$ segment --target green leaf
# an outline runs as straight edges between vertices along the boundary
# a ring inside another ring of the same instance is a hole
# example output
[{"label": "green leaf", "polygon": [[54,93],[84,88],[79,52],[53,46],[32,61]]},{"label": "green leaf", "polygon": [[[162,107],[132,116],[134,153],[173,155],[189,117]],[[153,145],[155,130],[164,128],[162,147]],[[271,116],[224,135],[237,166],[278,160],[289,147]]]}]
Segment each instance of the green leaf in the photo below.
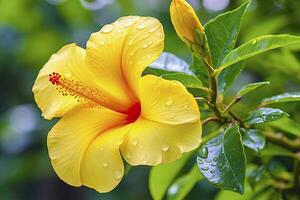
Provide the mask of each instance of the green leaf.
[{"label": "green leaf", "polygon": [[289,102],[300,101],[300,92],[294,92],[292,93],[286,93],[275,96],[268,98],[263,99],[262,104],[264,105],[268,105],[276,103],[287,102]]},{"label": "green leaf", "polygon": [[196,74],[198,79],[200,79],[205,86],[208,86],[208,73],[206,69],[201,60],[200,60],[195,56],[193,54],[193,59],[191,65],[190,64],[190,69]]},{"label": "green leaf", "polygon": [[294,158],[295,157],[294,153],[288,150],[287,149],[277,145],[269,143],[267,143],[264,149],[261,151],[260,156],[266,156],[270,157],[275,156],[292,157]]},{"label": "green leaf", "polygon": [[286,168],[282,163],[277,160],[271,160],[271,161],[268,165],[268,170],[272,175],[274,177],[283,181],[292,181],[293,176],[292,175],[292,174],[288,172]]},{"label": "green leaf", "polygon": [[192,169],[186,174],[178,178],[169,188],[167,194],[167,199],[170,200],[180,200],[184,199],[193,188],[197,182],[203,179],[203,177],[199,171],[197,167],[197,165],[194,165]]},{"label": "green leaf", "polygon": [[218,89],[220,94],[224,93],[231,86],[238,76],[241,73],[245,66],[245,62],[241,62],[235,64],[229,68],[224,69],[219,75],[218,78]]},{"label": "green leaf", "polygon": [[187,88],[196,88],[201,89],[203,88],[202,83],[201,81],[194,76],[193,75],[189,75],[184,73],[171,73],[173,74],[168,74],[162,75],[162,78],[169,80],[176,80],[180,82]]},{"label": "green leaf", "polygon": [[163,52],[159,58],[155,61],[149,65],[149,67],[162,70],[176,72],[183,72],[188,74],[192,74],[192,73],[189,69],[189,65],[187,62],[173,54],[168,52]]},{"label": "green leaf", "polygon": [[249,58],[265,52],[274,49],[290,45],[296,44],[300,42],[300,37],[298,36],[294,36],[286,34],[281,34],[283,35],[267,35],[256,38],[244,44],[228,53],[222,62],[222,68],[225,68],[229,66],[242,61]]},{"label": "green leaf", "polygon": [[205,32],[207,37],[211,55],[212,56],[213,66],[218,67],[227,54],[234,48],[240,29],[241,24],[243,16],[250,2],[247,2],[238,8],[232,11],[227,12],[218,16],[214,19],[208,22],[205,26]]},{"label": "green leaf", "polygon": [[269,82],[259,82],[255,83],[249,84],[240,89],[237,93],[237,96],[241,97],[250,92],[261,86],[265,85],[269,85],[271,83]]},{"label": "green leaf", "polygon": [[193,151],[188,153],[184,154],[180,159],[170,163],[160,165],[152,168],[150,172],[149,181],[149,186],[150,192],[154,200],[162,200],[169,186],[176,177],[177,175],[191,157],[193,155]]},{"label": "green leaf", "polygon": [[249,125],[259,124],[267,122],[274,121],[280,119],[284,117],[289,117],[289,114],[288,114],[283,111],[279,109],[270,108],[262,107],[264,108],[260,108],[257,110],[250,112],[248,117],[244,122],[244,124]]},{"label": "green leaf", "polygon": [[244,145],[253,150],[259,153],[265,146],[265,136],[259,131],[255,129],[252,129],[245,131],[245,135],[244,135],[242,140]]},{"label": "green leaf", "polygon": [[265,179],[264,175],[266,171],[266,167],[265,166],[261,166],[259,167],[258,167],[252,170],[248,173],[247,174],[247,179],[249,183],[249,184],[253,190],[254,190],[256,186],[264,177]]},{"label": "green leaf", "polygon": [[282,118],[282,119],[272,122],[271,122],[267,124],[275,128],[285,132],[289,133],[298,137],[300,137],[300,124],[299,124],[293,120],[289,118]]},{"label": "green leaf", "polygon": [[244,186],[245,172],[246,161],[244,149],[242,143],[238,125],[234,124],[226,129],[224,134],[221,134],[208,141],[199,151],[197,158],[197,163],[200,171],[205,178],[211,183],[222,189],[235,191],[242,194],[244,190]]}]

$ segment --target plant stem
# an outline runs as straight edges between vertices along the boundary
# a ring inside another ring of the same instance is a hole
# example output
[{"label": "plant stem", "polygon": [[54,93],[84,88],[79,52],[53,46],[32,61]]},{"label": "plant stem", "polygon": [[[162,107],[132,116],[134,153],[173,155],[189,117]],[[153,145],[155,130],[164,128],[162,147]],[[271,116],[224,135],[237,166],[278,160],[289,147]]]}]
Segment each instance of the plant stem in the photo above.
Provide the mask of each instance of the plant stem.
[{"label": "plant stem", "polygon": [[283,134],[281,133],[276,133],[268,132],[264,132],[265,135],[267,139],[271,142],[295,151],[295,150],[298,151],[300,150],[300,140],[296,139],[297,140],[292,140],[288,138]]},{"label": "plant stem", "polygon": [[297,191],[300,196],[300,179],[299,181],[300,175],[300,153],[299,151],[296,155],[296,158],[294,162],[294,178],[293,183],[294,181],[294,187],[295,191]]},{"label": "plant stem", "polygon": [[221,120],[217,117],[209,117],[205,119],[202,121],[202,126],[205,126],[208,122],[213,121],[219,121]]}]

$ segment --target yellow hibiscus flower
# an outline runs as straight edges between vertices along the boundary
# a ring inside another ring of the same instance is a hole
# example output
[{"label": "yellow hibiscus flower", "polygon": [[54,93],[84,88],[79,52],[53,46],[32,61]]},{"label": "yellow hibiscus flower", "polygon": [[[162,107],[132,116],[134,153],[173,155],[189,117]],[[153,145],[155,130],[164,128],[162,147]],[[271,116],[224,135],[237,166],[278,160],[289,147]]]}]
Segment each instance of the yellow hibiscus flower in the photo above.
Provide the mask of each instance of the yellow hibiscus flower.
[{"label": "yellow hibiscus flower", "polygon": [[98,33],[93,33],[87,43],[86,50],[73,44],[67,45],[53,55],[39,73],[33,87],[34,98],[45,118],[50,120],[54,117],[62,117],[49,133],[47,142],[49,154],[53,168],[59,177],[68,184],[75,186],[85,185],[100,192],[108,192],[117,186],[124,174],[124,167],[122,157],[131,165],[156,165],[176,160],[185,152],[191,151],[199,145],[201,138],[201,126],[198,107],[192,95],[188,93],[184,86],[178,82],[165,80],[156,76],[148,75],[141,77],[143,70],[152,62],[158,58],[163,49],[164,34],[163,29],[159,21],[150,17],[139,17],[132,16],[121,18],[111,24],[105,25]]}]

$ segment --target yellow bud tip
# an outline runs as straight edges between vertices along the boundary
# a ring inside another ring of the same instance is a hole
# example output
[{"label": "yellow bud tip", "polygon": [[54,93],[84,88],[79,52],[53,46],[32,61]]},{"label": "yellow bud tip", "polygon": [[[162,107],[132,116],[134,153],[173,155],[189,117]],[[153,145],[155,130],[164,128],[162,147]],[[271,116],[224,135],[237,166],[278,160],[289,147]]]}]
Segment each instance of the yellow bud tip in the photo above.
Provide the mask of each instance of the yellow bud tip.
[{"label": "yellow bud tip", "polygon": [[196,42],[195,35],[195,30],[198,29],[200,33],[204,33],[204,29],[199,20],[194,10],[190,4],[189,4],[184,0],[172,0],[170,7],[170,14],[172,23],[178,36],[184,41],[188,40],[191,44]]}]

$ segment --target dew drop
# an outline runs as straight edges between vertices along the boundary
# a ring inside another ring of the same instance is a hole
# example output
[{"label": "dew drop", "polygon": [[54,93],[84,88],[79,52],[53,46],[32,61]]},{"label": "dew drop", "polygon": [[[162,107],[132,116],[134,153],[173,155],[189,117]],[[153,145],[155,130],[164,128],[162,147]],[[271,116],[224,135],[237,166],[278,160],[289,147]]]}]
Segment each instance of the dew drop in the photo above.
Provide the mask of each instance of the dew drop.
[{"label": "dew drop", "polygon": [[109,33],[113,30],[113,26],[109,24],[107,25],[105,25],[101,30],[102,33]]},{"label": "dew drop", "polygon": [[165,152],[169,150],[169,145],[167,144],[163,144],[161,150]]},{"label": "dew drop", "polygon": [[151,33],[155,32],[156,28],[153,28],[149,30],[149,33]]},{"label": "dew drop", "polygon": [[115,177],[116,179],[120,179],[122,175],[121,172],[122,171],[116,170],[115,173]]},{"label": "dew drop", "polygon": [[203,171],[208,171],[210,169],[208,167],[199,168]]},{"label": "dew drop", "polygon": [[108,163],[106,162],[104,163],[103,164],[104,169],[105,168],[108,167]]},{"label": "dew drop", "polygon": [[148,44],[145,44],[141,47],[145,49],[148,47]]},{"label": "dew drop", "polygon": [[197,160],[199,164],[203,164],[203,161],[202,160],[198,158]]},{"label": "dew drop", "polygon": [[138,25],[137,28],[139,30],[141,30],[145,28],[147,26],[143,23],[142,23]]},{"label": "dew drop", "polygon": [[166,106],[171,106],[173,103],[173,99],[170,97],[169,97],[166,102]]},{"label": "dew drop", "polygon": [[133,146],[137,146],[138,142],[136,139],[132,141]]},{"label": "dew drop", "polygon": [[71,77],[71,73],[69,72],[65,72],[64,75],[66,78],[70,78]]},{"label": "dew drop", "polygon": [[199,149],[201,150],[198,151],[198,156],[205,159],[208,157],[208,148],[207,147],[203,147]]},{"label": "dew drop", "polygon": [[147,58],[149,59],[153,56],[150,55],[148,55]]},{"label": "dew drop", "polygon": [[129,46],[132,46],[133,45],[133,41],[129,41]]}]

